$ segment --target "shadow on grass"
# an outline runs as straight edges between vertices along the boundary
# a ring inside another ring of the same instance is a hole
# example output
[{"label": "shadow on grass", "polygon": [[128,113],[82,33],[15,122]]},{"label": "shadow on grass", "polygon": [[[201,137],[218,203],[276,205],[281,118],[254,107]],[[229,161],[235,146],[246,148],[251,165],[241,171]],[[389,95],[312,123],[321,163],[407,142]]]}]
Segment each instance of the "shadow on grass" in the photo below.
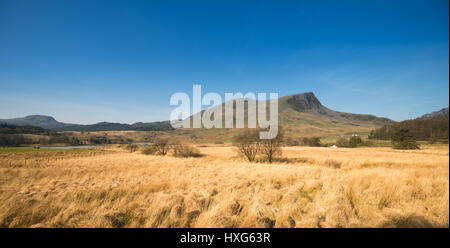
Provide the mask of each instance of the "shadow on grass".
[{"label": "shadow on grass", "polygon": [[448,228],[448,224],[447,226],[441,225],[437,225],[434,223],[426,219],[425,217],[416,215],[411,215],[401,216],[395,215],[397,216],[393,216],[387,221],[378,226],[378,227],[383,228]]}]

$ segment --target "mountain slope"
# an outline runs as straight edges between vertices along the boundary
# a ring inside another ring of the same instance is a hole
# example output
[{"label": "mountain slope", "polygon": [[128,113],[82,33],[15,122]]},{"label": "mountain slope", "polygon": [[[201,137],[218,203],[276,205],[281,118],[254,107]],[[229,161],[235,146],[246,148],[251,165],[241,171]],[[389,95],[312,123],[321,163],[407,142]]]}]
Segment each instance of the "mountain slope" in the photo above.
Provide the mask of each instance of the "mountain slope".
[{"label": "mountain slope", "polygon": [[279,99],[279,123],[285,130],[289,134],[293,136],[324,136],[354,132],[365,132],[377,127],[394,122],[388,118],[377,117],[372,115],[347,113],[332,110],[322,105],[312,92],[305,93],[288,96],[283,97]]},{"label": "mountain slope", "polygon": [[[282,97],[278,99],[279,124],[285,132],[287,137],[295,138],[309,136],[327,136],[352,132],[368,132],[378,127],[394,122],[390,119],[371,115],[361,114],[355,114],[335,111],[323,106],[312,92],[308,92]],[[218,129],[214,128],[210,129],[200,128],[182,128],[177,130],[180,134],[190,137],[195,140],[207,142],[214,142],[215,140],[230,141],[236,133],[240,131],[239,129]],[[222,108],[222,119],[224,124],[224,113],[225,103],[211,108]],[[245,104],[244,112],[246,117],[248,113],[247,104]],[[190,121],[192,125],[192,116],[183,121]]]}]

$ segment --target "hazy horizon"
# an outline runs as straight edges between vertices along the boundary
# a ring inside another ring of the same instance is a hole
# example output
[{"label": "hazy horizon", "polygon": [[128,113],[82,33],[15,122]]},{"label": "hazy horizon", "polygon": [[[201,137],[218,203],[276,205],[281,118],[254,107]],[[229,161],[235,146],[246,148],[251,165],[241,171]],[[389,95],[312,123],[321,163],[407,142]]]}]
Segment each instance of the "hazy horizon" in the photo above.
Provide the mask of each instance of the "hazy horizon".
[{"label": "hazy horizon", "polygon": [[[143,121],[125,122],[118,122],[113,120],[111,121],[100,121],[92,123],[85,123],[77,122],[76,120],[71,122],[67,121],[64,121],[58,118],[51,114],[44,114],[36,113],[34,114],[30,114],[22,116],[16,116],[4,118],[5,117],[0,116],[0,119],[9,119],[22,118],[24,117],[36,115],[53,117],[56,121],[69,124],[78,124],[85,125],[96,124],[102,122],[111,122],[125,124],[131,124],[129,125],[140,122],[146,123],[144,122],[158,122],[169,121],[169,119],[159,120],[147,121]],[[421,114],[413,118],[420,117],[425,114],[428,114],[433,112],[438,111],[444,108],[448,108],[448,106],[444,106],[446,107],[429,112]],[[355,114],[371,114],[369,113],[352,113]],[[339,110],[335,110],[340,112],[344,112],[346,111]],[[379,117],[387,117],[385,116],[376,116]],[[285,96],[279,96],[280,98]],[[401,120],[395,120],[398,121],[403,121]],[[301,93],[305,93],[307,92],[303,92]]]}]

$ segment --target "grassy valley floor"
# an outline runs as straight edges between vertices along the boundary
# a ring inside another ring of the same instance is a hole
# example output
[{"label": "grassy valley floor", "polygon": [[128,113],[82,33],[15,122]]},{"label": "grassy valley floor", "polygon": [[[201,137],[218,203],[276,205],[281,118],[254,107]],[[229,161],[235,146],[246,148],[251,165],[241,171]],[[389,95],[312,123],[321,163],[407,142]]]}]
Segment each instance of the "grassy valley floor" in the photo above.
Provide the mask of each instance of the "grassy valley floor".
[{"label": "grassy valley floor", "polygon": [[198,147],[204,156],[197,158],[181,158],[144,155],[139,152],[129,153],[120,149],[71,151],[46,151],[0,152],[0,227],[7,227],[449,227],[449,145],[435,145],[412,151],[402,151],[389,148],[335,148],[287,147],[283,149],[283,159],[273,164],[256,162],[250,163],[238,158],[232,147],[220,146]]}]

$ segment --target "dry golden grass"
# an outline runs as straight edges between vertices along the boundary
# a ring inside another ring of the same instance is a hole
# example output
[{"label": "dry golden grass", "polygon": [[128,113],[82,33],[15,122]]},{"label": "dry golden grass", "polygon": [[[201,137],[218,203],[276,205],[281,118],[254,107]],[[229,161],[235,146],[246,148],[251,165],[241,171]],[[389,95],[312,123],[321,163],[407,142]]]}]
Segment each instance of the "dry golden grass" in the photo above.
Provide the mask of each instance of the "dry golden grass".
[{"label": "dry golden grass", "polygon": [[55,152],[0,154],[0,226],[5,227],[449,227],[449,150],[448,146],[430,146],[417,151],[400,151],[387,148],[360,148],[356,149],[328,148],[288,147],[283,150],[285,159],[271,164],[246,162],[236,157],[231,147],[198,147],[205,156],[197,158],[177,158],[169,156],[164,157],[122,152],[118,149],[108,152],[67,153]]}]

